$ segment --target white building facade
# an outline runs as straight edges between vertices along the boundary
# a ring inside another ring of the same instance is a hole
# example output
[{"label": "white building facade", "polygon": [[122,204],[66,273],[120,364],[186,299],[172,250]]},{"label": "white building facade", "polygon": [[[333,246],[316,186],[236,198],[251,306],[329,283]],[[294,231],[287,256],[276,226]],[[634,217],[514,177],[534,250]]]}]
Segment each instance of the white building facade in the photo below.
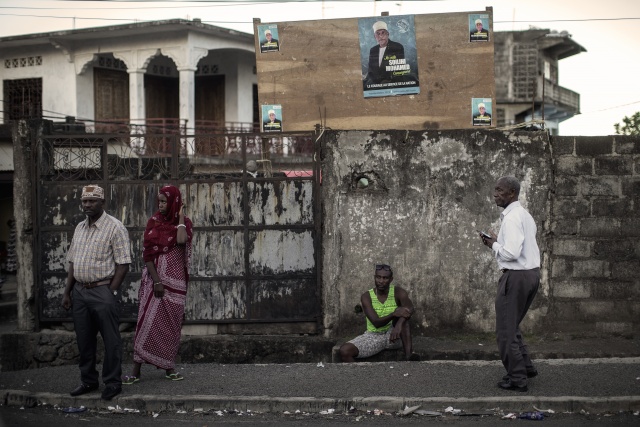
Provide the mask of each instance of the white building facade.
[{"label": "white building facade", "polygon": [[255,70],[255,49],[253,35],[203,24],[198,20],[167,20],[114,26],[25,35],[0,38],[0,77],[3,83],[3,122],[16,119],[35,118],[63,119],[67,116],[72,116],[98,131],[116,131],[122,126],[157,127],[189,133],[214,129],[218,130],[251,131],[259,119],[257,115],[257,82]]}]

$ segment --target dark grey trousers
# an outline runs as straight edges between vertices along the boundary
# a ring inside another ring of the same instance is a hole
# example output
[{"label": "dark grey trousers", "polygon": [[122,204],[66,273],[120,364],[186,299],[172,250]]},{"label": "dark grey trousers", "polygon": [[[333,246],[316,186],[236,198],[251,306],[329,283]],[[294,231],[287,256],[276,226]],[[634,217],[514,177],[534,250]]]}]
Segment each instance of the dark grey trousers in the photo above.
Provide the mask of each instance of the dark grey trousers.
[{"label": "dark grey trousers", "polygon": [[507,372],[504,380],[510,380],[514,385],[521,386],[527,385],[527,370],[533,370],[534,368],[530,358],[519,327],[537,293],[540,282],[540,272],[538,268],[530,270],[509,270],[503,273],[499,281],[495,304],[496,318],[496,334],[498,347],[502,362]]},{"label": "dark grey trousers", "polygon": [[119,309],[117,301],[107,285],[100,286],[90,289],[85,289],[79,285],[74,285],[72,307],[76,335],[80,356],[79,365],[82,383],[88,385],[99,385],[98,371],[96,370],[97,336],[98,331],[103,339],[105,350],[102,373],[102,378],[105,385],[121,386],[121,377],[122,345],[119,327]]}]

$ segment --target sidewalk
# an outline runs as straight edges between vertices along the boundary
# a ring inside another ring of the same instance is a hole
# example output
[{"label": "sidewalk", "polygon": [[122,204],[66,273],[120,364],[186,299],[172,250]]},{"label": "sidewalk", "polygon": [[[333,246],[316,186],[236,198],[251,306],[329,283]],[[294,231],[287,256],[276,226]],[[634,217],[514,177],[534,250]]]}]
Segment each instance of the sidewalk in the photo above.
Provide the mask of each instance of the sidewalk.
[{"label": "sidewalk", "polygon": [[[246,364],[242,363],[179,363],[177,369],[186,379],[176,382],[165,379],[164,372],[145,365],[142,371],[142,381],[133,385],[123,385],[123,393],[109,403],[100,399],[101,390],[75,398],[67,394],[80,383],[77,365],[60,366],[0,373],[0,404],[27,408],[42,404],[103,410],[114,407],[151,412],[183,410],[189,412],[228,410],[279,413],[286,411],[316,413],[332,409],[336,412],[378,410],[397,412],[417,404],[424,410],[442,412],[449,406],[467,412],[516,412],[549,409],[559,412],[578,412],[582,410],[593,413],[625,411],[640,411],[640,338],[631,336],[627,337],[606,335],[574,336],[554,334],[528,337],[529,348],[539,372],[538,377],[530,379],[528,393],[502,391],[495,386],[504,373],[492,334],[456,334],[435,337],[414,337],[414,350],[422,356],[422,362],[399,362],[402,352],[386,351],[364,362],[352,364],[328,363],[338,360],[335,347],[332,354],[327,353],[305,355],[305,363]],[[232,342],[239,348],[252,337],[184,337],[183,341],[194,340],[190,354],[208,358],[217,346],[229,346]],[[284,352],[270,355],[268,360],[293,360],[292,337],[267,337],[277,345],[264,348],[289,350],[289,357]],[[0,323],[0,334],[14,331],[16,324],[5,318]],[[1,291],[9,304],[12,289],[10,284]],[[124,364],[123,375],[130,373],[131,364]]]},{"label": "sidewalk", "polygon": [[[362,411],[378,409],[387,412],[397,412],[408,406],[420,405],[422,409],[441,412],[449,406],[464,411],[487,411],[500,412],[531,411],[535,408],[574,412],[585,411],[595,413],[640,410],[640,357],[626,358],[536,360],[539,376],[530,380],[528,393],[502,391],[496,385],[503,375],[503,368],[498,361],[361,362],[353,364],[312,363],[296,364],[178,364],[177,369],[186,379],[176,382],[165,379],[163,371],[144,366],[141,381],[133,385],[123,385],[123,393],[110,402],[101,401],[99,390],[73,399],[68,393],[80,383],[77,366],[64,366],[1,373],[0,393],[5,404],[29,407],[43,404],[104,410],[110,406],[152,412],[185,410],[196,411],[228,410],[278,413],[298,411],[316,413],[332,409],[341,413],[352,409]],[[128,373],[132,366],[123,365],[123,374]]]}]

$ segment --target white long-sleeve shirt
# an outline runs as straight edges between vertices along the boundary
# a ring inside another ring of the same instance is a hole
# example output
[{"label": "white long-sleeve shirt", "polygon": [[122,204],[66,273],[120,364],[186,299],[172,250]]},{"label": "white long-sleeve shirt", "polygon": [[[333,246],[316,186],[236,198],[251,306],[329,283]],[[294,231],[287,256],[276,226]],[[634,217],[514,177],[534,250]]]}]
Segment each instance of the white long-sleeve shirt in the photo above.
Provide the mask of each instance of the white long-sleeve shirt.
[{"label": "white long-sleeve shirt", "polygon": [[493,243],[492,247],[500,269],[521,270],[528,270],[540,267],[540,254],[536,239],[536,226],[532,217],[521,205],[519,201],[515,201],[508,205],[501,214],[501,226],[497,237],[497,241]]}]

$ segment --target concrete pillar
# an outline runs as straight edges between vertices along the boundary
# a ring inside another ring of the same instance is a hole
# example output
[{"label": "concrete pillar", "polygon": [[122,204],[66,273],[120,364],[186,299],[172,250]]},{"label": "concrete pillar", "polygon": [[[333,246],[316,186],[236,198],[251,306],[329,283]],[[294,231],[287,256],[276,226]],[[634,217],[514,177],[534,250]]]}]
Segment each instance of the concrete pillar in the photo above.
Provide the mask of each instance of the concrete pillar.
[{"label": "concrete pillar", "polygon": [[144,80],[144,76],[145,72],[142,70],[131,70],[129,73],[129,89],[130,123],[138,125],[144,125],[145,121],[145,103]]},{"label": "concrete pillar", "polygon": [[16,274],[17,284],[17,303],[18,321],[17,330],[34,332],[36,328],[37,309],[36,300],[36,291],[34,269],[34,245],[36,240],[37,222],[35,211],[37,201],[35,197],[37,180],[35,176],[37,156],[37,149],[47,122],[40,120],[20,120],[13,123],[12,131],[14,164],[14,180],[13,184],[14,204],[14,216],[16,223],[16,251],[18,263],[18,269]]},{"label": "concrete pillar", "polygon": [[[186,134],[195,133],[195,72],[197,68],[185,67],[181,67],[179,70],[179,104],[180,122],[185,128],[190,130],[183,132]],[[193,144],[187,144],[187,155],[193,155],[195,150]]]}]

